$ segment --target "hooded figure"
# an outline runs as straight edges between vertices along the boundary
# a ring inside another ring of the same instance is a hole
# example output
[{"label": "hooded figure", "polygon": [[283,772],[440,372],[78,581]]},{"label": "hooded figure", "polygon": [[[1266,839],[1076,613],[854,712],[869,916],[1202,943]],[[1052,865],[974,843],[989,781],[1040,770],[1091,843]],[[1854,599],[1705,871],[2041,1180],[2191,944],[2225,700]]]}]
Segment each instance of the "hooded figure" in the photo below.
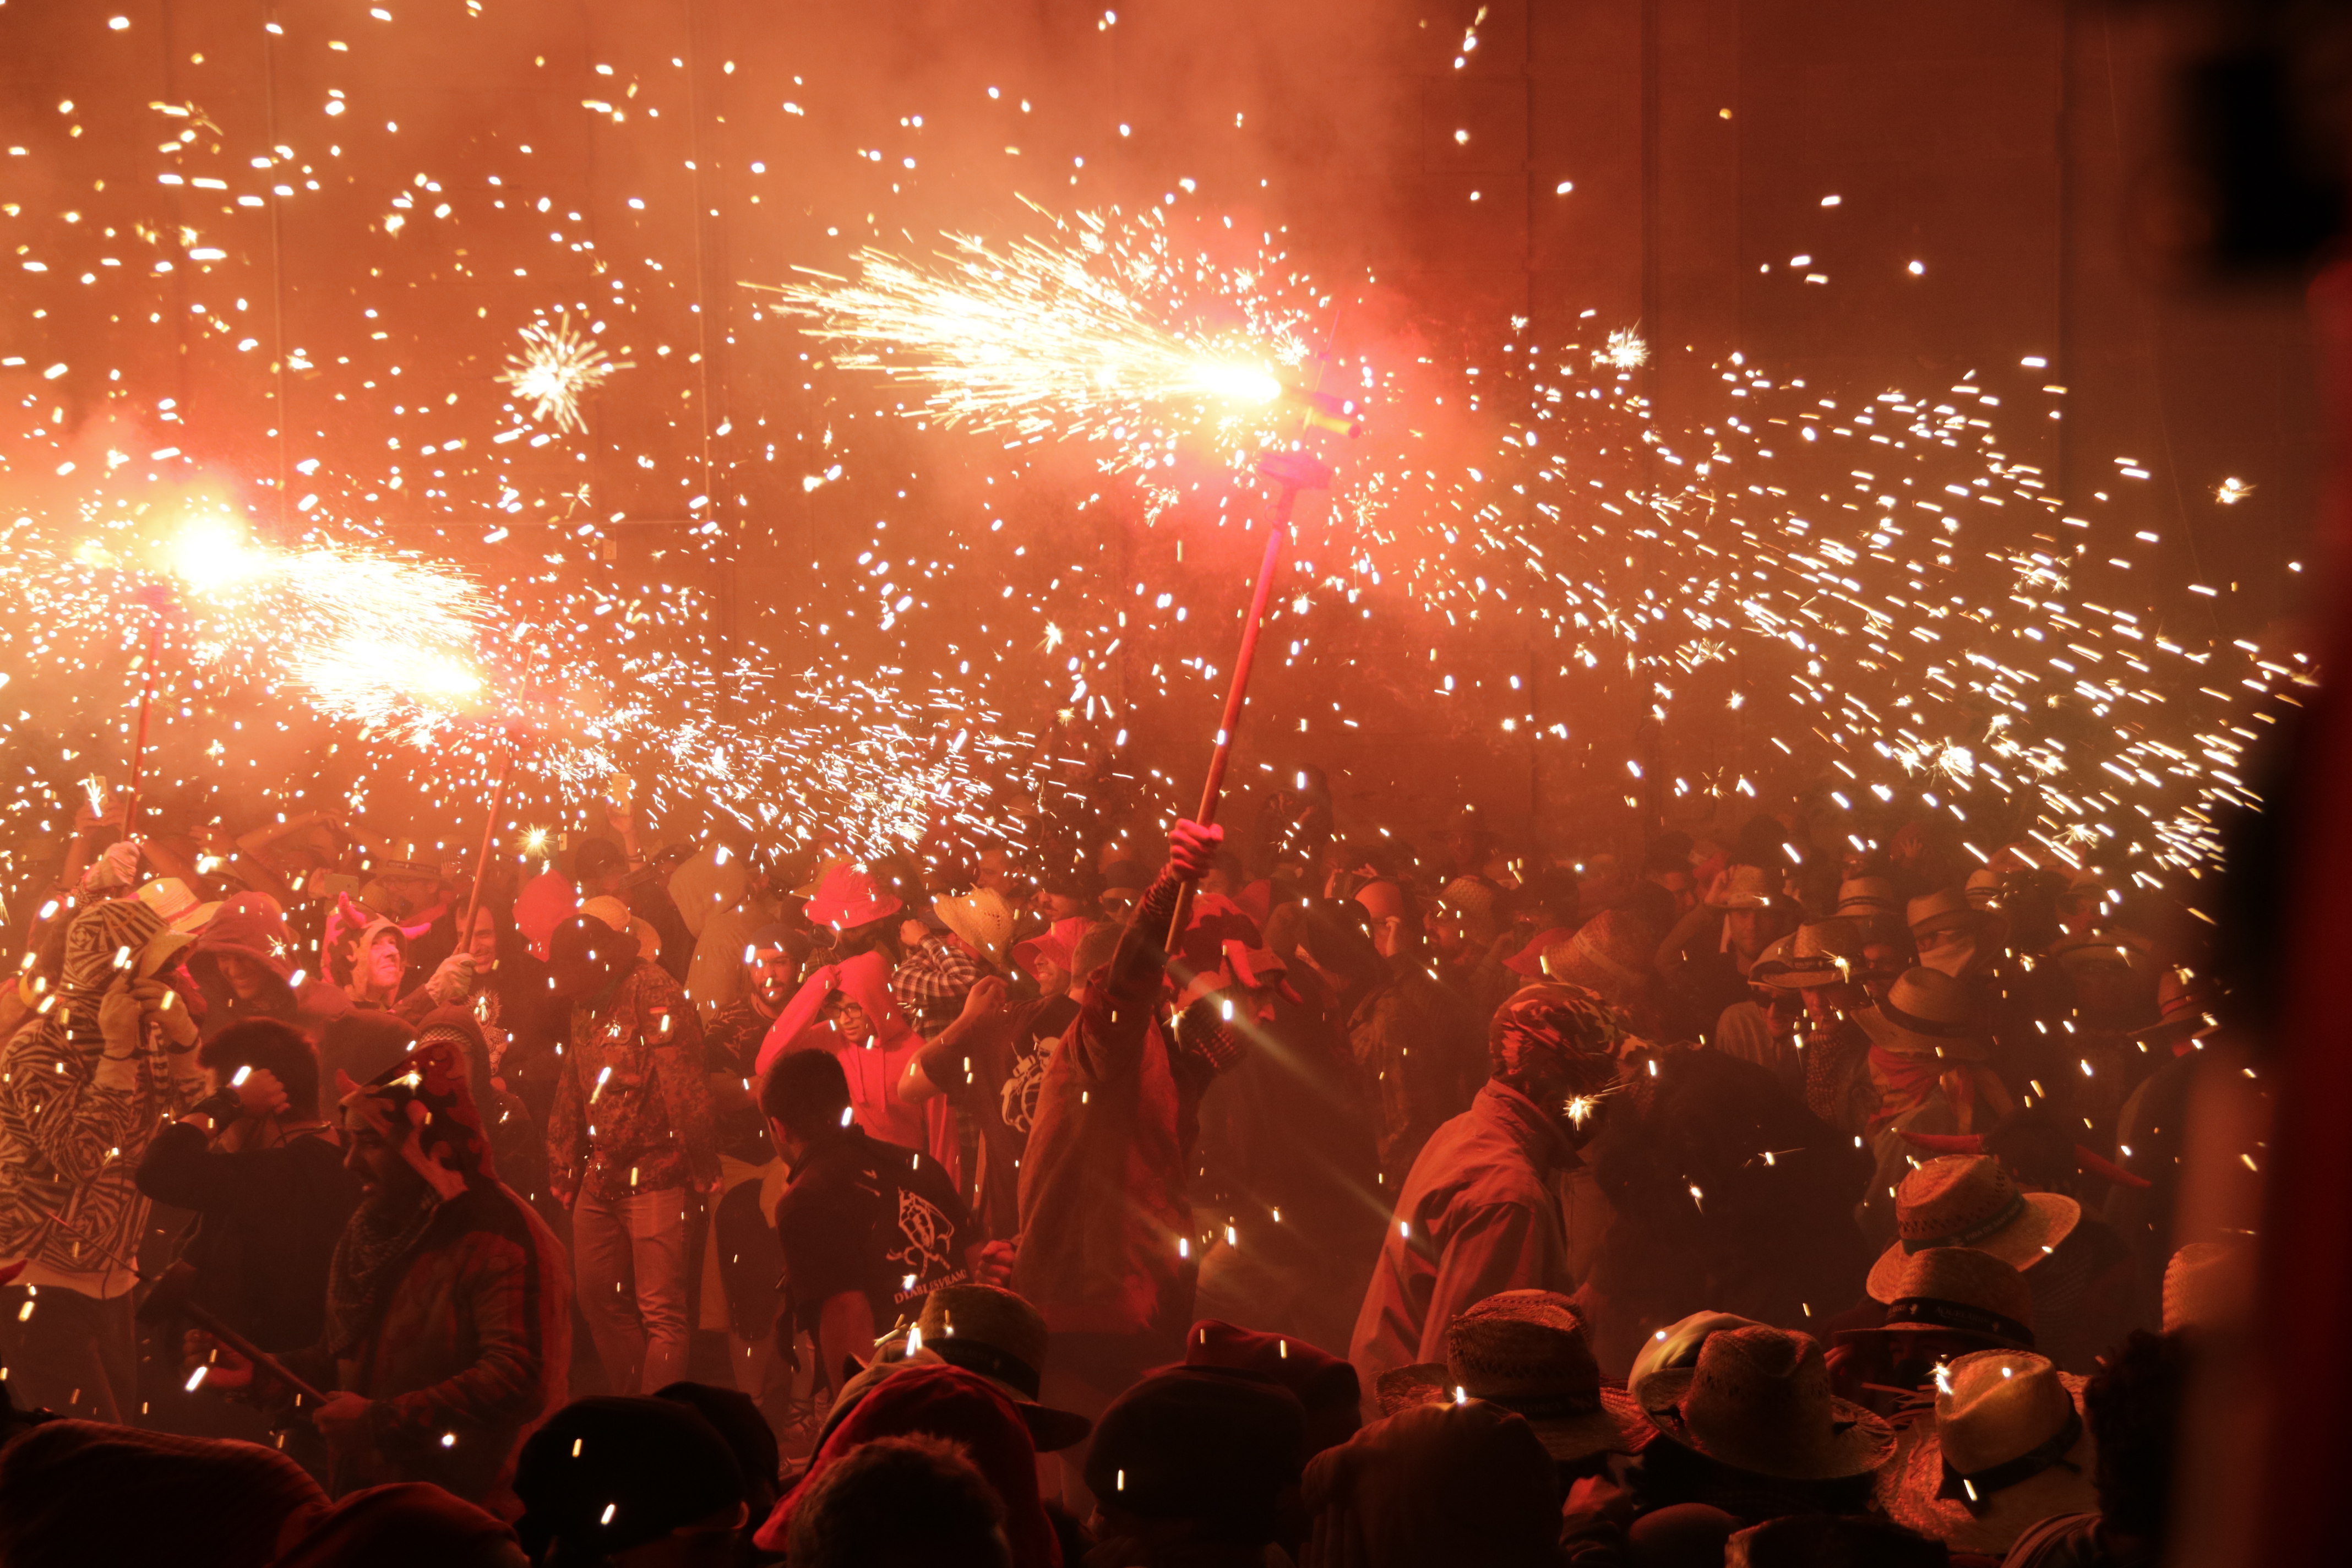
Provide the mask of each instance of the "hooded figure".
[{"label": "hooded figure", "polygon": [[286,1358],[290,1369],[317,1386],[341,1390],[312,1416],[328,1445],[333,1492],[396,1481],[427,1480],[473,1502],[505,1496],[515,1449],[528,1429],[563,1402],[571,1353],[570,1276],[562,1244],[525,1202],[499,1179],[463,1049],[445,1034],[362,1085],[341,1080],[347,1165],[362,1178],[362,1198],[338,1245],[330,1268],[325,1330],[316,1348]]},{"label": "hooded figure", "polygon": [[236,1024],[254,1017],[270,1017],[315,1032],[341,1001],[317,976],[296,970],[292,956],[296,949],[279,906],[265,893],[245,892],[229,897],[198,934],[187,959],[187,969],[205,997],[202,1034],[207,1041]]},{"label": "hooded figure", "polygon": [[[133,1395],[129,1292],[136,1280],[131,1267],[148,1211],[133,1176],[153,1134],[203,1096],[197,1026],[186,1001],[165,979],[190,939],[172,932],[153,908],[132,899],[98,902],[79,911],[66,930],[59,986],[0,1051],[0,1265],[19,1261],[18,1287],[0,1320],[0,1349],[17,1378],[15,1391],[29,1402],[110,1421],[121,1419]],[[25,1287],[74,1293],[92,1303],[86,1313],[67,1304],[15,1310]]]}]

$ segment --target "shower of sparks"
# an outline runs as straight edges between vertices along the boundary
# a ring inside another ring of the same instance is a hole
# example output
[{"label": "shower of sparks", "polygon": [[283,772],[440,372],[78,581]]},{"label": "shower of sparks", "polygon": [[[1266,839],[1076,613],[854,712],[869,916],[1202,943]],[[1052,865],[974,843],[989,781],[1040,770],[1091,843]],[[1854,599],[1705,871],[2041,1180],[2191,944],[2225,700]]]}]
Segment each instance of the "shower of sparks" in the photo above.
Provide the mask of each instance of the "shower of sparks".
[{"label": "shower of sparks", "polygon": [[531,418],[543,422],[551,419],[559,430],[574,433],[585,428],[579,406],[582,396],[598,388],[617,370],[632,368],[632,362],[615,362],[573,325],[567,310],[553,323],[536,321],[522,327],[523,353],[508,356],[508,368],[496,378],[511,388],[518,397],[531,401]]},{"label": "shower of sparks", "polygon": [[1593,353],[1593,364],[1623,370],[1636,369],[1648,362],[1648,346],[1634,329],[1618,329],[1611,332],[1604,346]]},{"label": "shower of sparks", "polygon": [[1246,458],[1279,439],[1287,381],[1307,358],[1303,316],[1269,297],[1261,273],[1178,255],[1156,209],[1129,223],[1117,210],[1054,220],[1051,237],[996,245],[970,236],[946,236],[950,248],[922,263],[869,248],[859,252],[856,281],[821,275],[773,290],[811,336],[832,345],[835,366],[879,373],[926,389],[919,412],[940,425],[1007,432],[1017,441],[1070,438],[1105,443],[1117,452],[1108,469],[1173,468],[1180,447],[1192,440],[1226,465]]},{"label": "shower of sparks", "polygon": [[2232,505],[2252,493],[2255,487],[2235,477],[2225,478],[2215,492],[2216,499],[2221,504]]}]

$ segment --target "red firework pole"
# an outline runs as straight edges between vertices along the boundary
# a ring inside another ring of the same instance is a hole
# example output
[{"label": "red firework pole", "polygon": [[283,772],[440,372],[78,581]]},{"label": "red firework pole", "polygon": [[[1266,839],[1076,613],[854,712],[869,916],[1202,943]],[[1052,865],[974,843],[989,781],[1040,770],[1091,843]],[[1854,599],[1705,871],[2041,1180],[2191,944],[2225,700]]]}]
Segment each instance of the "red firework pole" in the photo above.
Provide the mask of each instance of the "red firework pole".
[{"label": "red firework pole", "polygon": [[[1301,489],[1328,488],[1333,473],[1330,467],[1305,451],[1276,453],[1261,460],[1257,470],[1280,487],[1212,758],[1196,821],[1206,826],[1215,820],[1233,744],[1243,714],[1257,645],[1283,548],[1287,542],[1297,498]],[[1189,921],[1193,886],[1188,881],[1181,887],[1164,950],[1173,953]],[[1308,393],[1310,422],[1329,424],[1354,433],[1352,422],[1341,424],[1321,412],[1322,395]]]},{"label": "red firework pole", "polygon": [[144,769],[144,757],[149,742],[152,693],[160,649],[166,591],[157,584],[141,590],[139,597],[146,605],[150,617],[149,637],[141,668],[141,694],[130,773],[124,798],[122,836],[126,839],[135,838],[135,827]]}]

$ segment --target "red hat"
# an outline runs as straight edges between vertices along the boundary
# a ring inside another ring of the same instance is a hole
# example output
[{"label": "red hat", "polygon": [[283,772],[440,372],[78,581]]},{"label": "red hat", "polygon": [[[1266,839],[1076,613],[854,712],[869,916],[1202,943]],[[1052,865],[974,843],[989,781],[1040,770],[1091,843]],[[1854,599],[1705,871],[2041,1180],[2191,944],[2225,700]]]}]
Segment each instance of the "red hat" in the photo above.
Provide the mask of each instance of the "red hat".
[{"label": "red hat", "polygon": [[902,900],[882,889],[871,874],[860,867],[847,863],[833,868],[821,881],[816,891],[804,907],[808,919],[840,931],[865,925],[901,910]]},{"label": "red hat", "polygon": [[1307,1413],[1309,1453],[1318,1453],[1344,1441],[1360,1426],[1361,1385],[1354,1366],[1304,1341],[1283,1335],[1245,1330],[1215,1319],[1194,1322],[1186,1340],[1185,1367],[1236,1372],[1286,1388],[1297,1398]]},{"label": "red hat", "polygon": [[1558,927],[1539,932],[1517,953],[1504,961],[1506,967],[1528,979],[1539,980],[1546,977],[1542,964],[1542,955],[1552,945],[1567,940],[1574,934],[1574,928]]},{"label": "red hat", "polygon": [[1074,971],[1076,944],[1093,922],[1084,917],[1072,917],[1055,922],[1045,932],[1015,944],[1011,955],[1023,971],[1036,978],[1038,959],[1045,958],[1066,973]]},{"label": "red hat", "polygon": [[520,891],[512,910],[516,929],[527,942],[532,954],[543,962],[549,955],[549,942],[556,928],[571,918],[578,907],[578,894],[571,881],[551,868],[528,881]]},{"label": "red hat", "polygon": [[782,1498],[754,1536],[754,1543],[766,1552],[784,1550],[796,1504],[814,1480],[863,1444],[880,1438],[928,1434],[962,1445],[973,1465],[1003,1501],[1014,1568],[1061,1568],[1059,1542],[1038,1496],[1035,1452],[1029,1432],[1010,1399],[973,1372],[945,1364],[912,1367],[892,1373],[872,1386],[827,1436],[794,1490]]}]

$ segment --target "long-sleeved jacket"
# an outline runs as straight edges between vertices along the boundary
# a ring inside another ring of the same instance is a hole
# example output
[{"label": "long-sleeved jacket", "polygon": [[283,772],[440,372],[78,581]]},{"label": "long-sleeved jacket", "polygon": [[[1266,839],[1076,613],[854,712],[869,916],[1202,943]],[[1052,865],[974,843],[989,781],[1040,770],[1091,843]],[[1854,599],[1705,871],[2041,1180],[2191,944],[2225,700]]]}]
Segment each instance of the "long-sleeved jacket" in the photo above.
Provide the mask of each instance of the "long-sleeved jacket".
[{"label": "long-sleeved jacket", "polygon": [[1079,1011],[1045,1068],[1019,1181],[1022,1242],[1013,1287],[1034,1304],[1055,1332],[1139,1333],[1170,1329],[1180,1338],[1190,1315],[1198,1252],[1186,1190],[1201,1097],[1214,1073],[1202,1053],[1171,1049],[1159,1000],[1165,961],[1155,935],[1169,925],[1180,883],[1164,871],[1139,902],[1109,964],[1094,978]]},{"label": "long-sleeved jacket", "polygon": [[562,1246],[543,1221],[504,1184],[487,1180],[445,1203],[381,1293],[373,1326],[340,1363],[318,1347],[288,1359],[290,1369],[321,1385],[350,1391],[371,1400],[368,1448],[334,1457],[332,1492],[395,1481],[428,1481],[478,1502],[502,1490],[520,1441],[531,1426],[566,1401],[572,1333],[570,1274]]},{"label": "long-sleeved jacket", "polygon": [[1445,1330],[1459,1312],[1499,1291],[1529,1288],[1571,1294],[1579,1283],[1576,1261],[1598,1238],[1575,1237],[1561,1190],[1569,1175],[1585,1176],[1580,1158],[1561,1130],[1534,1103],[1504,1083],[1489,1080],[1466,1111],[1445,1124],[1426,1142],[1400,1195],[1351,1339],[1350,1358],[1367,1389],[1384,1373],[1411,1363],[1445,1361]]},{"label": "long-sleeved jacket", "polygon": [[549,1184],[553,1194],[567,1205],[585,1184],[603,1199],[618,1200],[635,1193],[715,1182],[719,1173],[698,1019],[677,983],[660,967],[642,959],[604,1004],[575,1005],[571,1037],[548,1120]]}]

